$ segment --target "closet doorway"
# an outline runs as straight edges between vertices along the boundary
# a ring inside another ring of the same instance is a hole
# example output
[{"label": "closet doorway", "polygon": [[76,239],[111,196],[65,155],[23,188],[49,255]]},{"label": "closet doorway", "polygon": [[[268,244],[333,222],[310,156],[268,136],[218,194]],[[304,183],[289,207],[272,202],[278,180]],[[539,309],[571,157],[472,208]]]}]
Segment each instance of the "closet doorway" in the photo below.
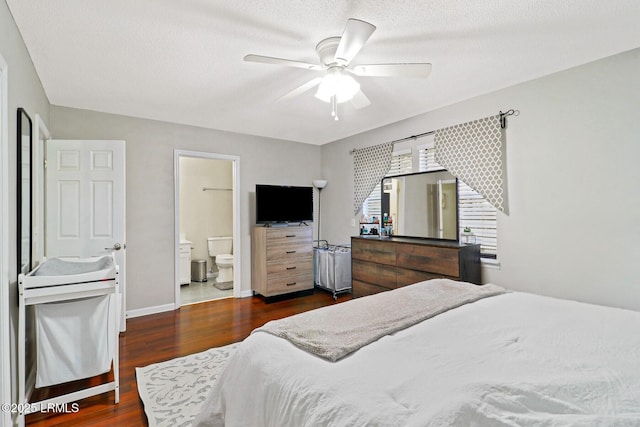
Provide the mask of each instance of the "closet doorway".
[{"label": "closet doorway", "polygon": [[212,153],[174,150],[175,225],[175,307],[223,298],[240,297],[240,270],[239,207],[239,157]]}]

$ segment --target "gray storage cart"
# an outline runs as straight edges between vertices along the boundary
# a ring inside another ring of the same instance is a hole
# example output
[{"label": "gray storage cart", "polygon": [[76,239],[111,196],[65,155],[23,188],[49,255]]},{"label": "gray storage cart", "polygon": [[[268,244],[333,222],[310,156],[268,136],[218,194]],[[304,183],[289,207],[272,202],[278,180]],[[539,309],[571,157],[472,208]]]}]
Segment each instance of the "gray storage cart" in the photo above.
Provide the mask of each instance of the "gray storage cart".
[{"label": "gray storage cart", "polygon": [[315,286],[333,293],[334,300],[337,299],[337,295],[341,293],[351,292],[352,287],[351,270],[351,250],[350,245],[330,245],[325,241],[315,241],[318,243],[314,248],[314,284]]}]

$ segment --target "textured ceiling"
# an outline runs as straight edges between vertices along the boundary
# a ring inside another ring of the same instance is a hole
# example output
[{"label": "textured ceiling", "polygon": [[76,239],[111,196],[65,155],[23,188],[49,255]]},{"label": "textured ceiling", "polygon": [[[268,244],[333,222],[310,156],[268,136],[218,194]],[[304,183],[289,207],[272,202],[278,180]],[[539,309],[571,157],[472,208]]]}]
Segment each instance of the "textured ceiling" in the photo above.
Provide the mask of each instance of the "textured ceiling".
[{"label": "textured ceiling", "polygon": [[[444,0],[394,1],[276,0],[272,1],[172,0],[7,0],[51,104],[317,144],[327,143],[485,93],[565,69],[640,46],[640,0]],[[313,98],[314,90],[286,102],[276,99],[322,72],[245,62],[243,56],[250,53],[318,63],[314,45],[326,37],[341,35],[348,17],[372,22],[378,28],[352,63],[432,62],[432,74],[427,80],[358,77],[362,89],[373,105],[357,111],[347,103],[340,109],[341,121],[332,120],[329,105]]]}]

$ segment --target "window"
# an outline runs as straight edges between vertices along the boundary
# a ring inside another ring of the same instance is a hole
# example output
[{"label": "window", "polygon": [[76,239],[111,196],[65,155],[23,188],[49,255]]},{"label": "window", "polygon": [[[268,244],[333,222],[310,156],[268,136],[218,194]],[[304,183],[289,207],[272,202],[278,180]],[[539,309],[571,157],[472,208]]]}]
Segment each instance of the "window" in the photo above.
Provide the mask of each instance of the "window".
[{"label": "window", "polygon": [[[480,195],[463,182],[458,180],[459,227],[461,232],[465,227],[469,227],[476,236],[476,240],[481,246],[481,256],[487,258],[496,258],[497,254],[497,212],[495,208]],[[419,171],[429,171],[445,169],[435,162],[435,148],[427,146],[418,147],[419,153]]]},{"label": "window", "polygon": [[[392,153],[391,166],[386,176],[390,176],[404,174],[412,172],[412,153],[410,149]],[[380,184],[379,182],[363,204],[363,216],[370,218],[374,216],[380,218],[382,214],[381,209],[381,191]]]},{"label": "window", "polygon": [[[476,241],[481,245],[481,257],[486,258],[497,258],[497,210],[479,194],[463,182],[458,179],[458,190],[459,224],[460,234],[465,227],[469,227],[476,237]],[[392,153],[391,167],[386,176],[391,176],[413,172],[413,158],[411,149]],[[435,149],[432,144],[417,146],[418,156],[417,168],[419,172],[440,170],[445,169],[435,162]],[[363,216],[370,218],[374,216],[380,218],[382,214],[381,209],[381,193],[380,184],[378,184],[363,204]]]}]

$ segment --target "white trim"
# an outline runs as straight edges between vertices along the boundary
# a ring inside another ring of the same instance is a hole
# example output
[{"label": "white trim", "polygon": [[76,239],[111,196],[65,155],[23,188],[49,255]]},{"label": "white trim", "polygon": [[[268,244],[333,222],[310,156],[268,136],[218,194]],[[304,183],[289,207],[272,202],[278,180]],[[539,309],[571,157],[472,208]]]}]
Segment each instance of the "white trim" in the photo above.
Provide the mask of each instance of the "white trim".
[{"label": "white trim", "polygon": [[242,298],[252,297],[254,294],[252,290],[244,290],[243,292],[242,290],[239,297]]},{"label": "white trim", "polygon": [[484,258],[480,257],[481,263],[481,267],[490,269],[499,270],[500,270],[500,262],[496,259],[488,258]]},{"label": "white trim", "polygon": [[35,115],[32,139],[33,143],[34,173],[35,195],[33,207],[35,214],[35,218],[33,230],[34,246],[34,252],[32,255],[37,265],[44,260],[45,252],[45,212],[44,205],[45,201],[44,194],[44,175],[45,177],[44,164],[45,142],[52,138],[51,134],[40,115],[36,113]]},{"label": "white trim", "polygon": [[147,307],[139,309],[130,310],[126,312],[126,318],[129,319],[163,312],[172,311],[180,307],[175,307],[174,304],[166,304],[162,305],[150,307]]},{"label": "white trim", "polygon": [[[0,224],[0,316],[0,403],[11,403],[11,386],[12,382],[11,375],[11,343],[9,291],[10,276],[9,267],[9,217],[8,213],[9,205],[9,182],[8,144],[9,134],[8,129],[9,125],[8,114],[8,64],[0,53]],[[10,426],[12,422],[10,411],[0,411],[0,425]]]},{"label": "white trim", "polygon": [[411,154],[412,152],[411,148],[407,148],[405,149],[393,150],[392,152],[392,156],[396,156],[408,154]]},{"label": "white trim", "polygon": [[174,149],[174,282],[175,286],[174,303],[176,309],[180,307],[179,249],[180,233],[180,210],[179,202],[180,198],[179,189],[179,161],[180,157],[189,157],[222,160],[228,160],[233,162],[233,182],[232,187],[233,197],[233,235],[234,275],[233,294],[234,298],[240,298],[243,294],[241,291],[241,250],[240,227],[240,157],[238,156]]},{"label": "white trim", "polygon": [[430,142],[423,144],[417,145],[416,148],[418,150],[422,150],[435,147],[435,141],[430,141]]}]

